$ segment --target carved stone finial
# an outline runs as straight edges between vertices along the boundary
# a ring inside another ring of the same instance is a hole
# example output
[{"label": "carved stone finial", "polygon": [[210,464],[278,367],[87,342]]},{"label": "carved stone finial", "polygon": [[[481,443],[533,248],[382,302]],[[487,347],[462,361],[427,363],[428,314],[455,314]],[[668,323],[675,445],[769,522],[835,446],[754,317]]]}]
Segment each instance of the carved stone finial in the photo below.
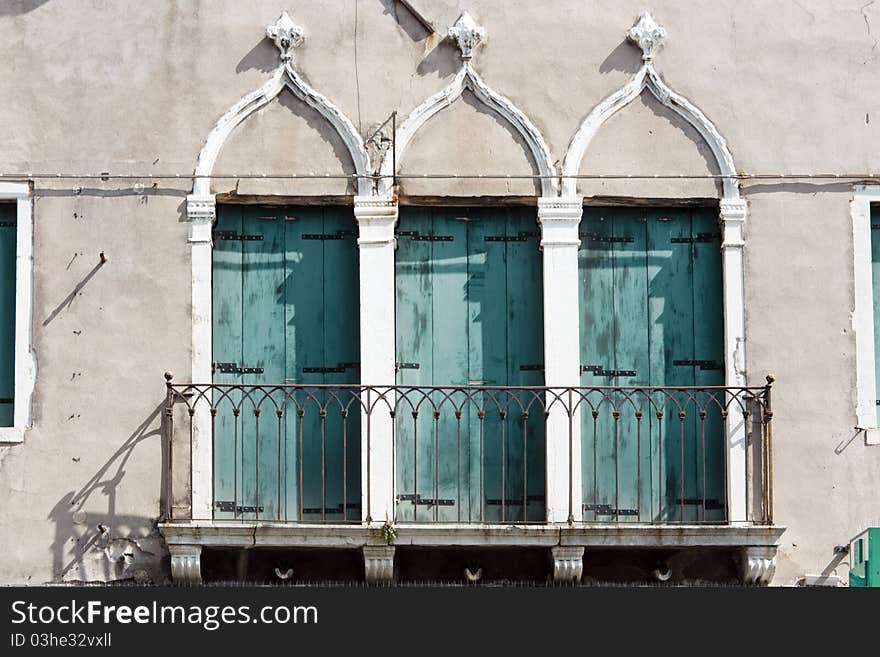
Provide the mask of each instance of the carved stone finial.
[{"label": "carved stone finial", "polygon": [[455,23],[448,31],[449,36],[454,39],[462,54],[462,59],[466,61],[471,59],[474,51],[486,36],[486,31],[483,27],[479,26],[470,14],[466,11],[460,15]]},{"label": "carved stone finial", "polygon": [[662,26],[658,25],[649,12],[642,13],[637,22],[628,32],[628,38],[639,46],[643,53],[643,60],[648,61],[652,60],[656,50],[660,48],[667,35],[667,31]]},{"label": "carved stone finial", "polygon": [[273,40],[276,46],[281,53],[281,58],[282,62],[288,62],[291,58],[291,50],[297,47],[303,43],[305,36],[303,28],[293,22],[288,13],[284,11],[274,24],[266,28],[267,37]]}]

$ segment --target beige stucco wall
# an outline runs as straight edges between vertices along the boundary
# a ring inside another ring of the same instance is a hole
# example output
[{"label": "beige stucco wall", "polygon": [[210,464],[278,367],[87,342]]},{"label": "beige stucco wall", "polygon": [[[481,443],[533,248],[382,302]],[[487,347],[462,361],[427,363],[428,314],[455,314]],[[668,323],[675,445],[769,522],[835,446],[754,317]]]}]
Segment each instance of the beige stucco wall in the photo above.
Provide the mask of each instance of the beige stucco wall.
[{"label": "beige stucco wall", "polygon": [[[183,212],[187,181],[144,181],[144,194],[123,181],[52,181],[35,179],[34,347],[38,364],[32,427],[21,446],[0,446],[0,583],[132,577],[163,551],[154,531],[160,496],[162,373],[167,369],[186,380],[190,361],[190,269]],[[189,173],[212,124],[239,98],[262,83],[277,61],[277,52],[262,32],[286,8],[307,30],[307,43],[295,53],[297,68],[368,136],[396,109],[403,116],[446,83],[457,67],[457,51],[448,43],[435,43],[401,5],[390,0],[291,0],[144,2],[137,0],[35,0],[6,2],[0,9],[0,51],[4,85],[0,99],[0,172]],[[871,172],[880,169],[880,85],[876,84],[880,7],[853,0],[676,2],[671,0],[413,1],[442,30],[467,8],[489,32],[474,65],[488,83],[509,97],[542,130],[554,160],[561,160],[580,120],[638,68],[640,54],[624,37],[641,10],[648,8],[670,33],[656,66],[670,86],[697,104],[725,135],[741,172]],[[793,583],[806,572],[847,572],[832,550],[868,524],[880,524],[880,450],[854,435],[855,413],[851,184],[765,181],[747,184],[746,306],[749,380],[760,384],[766,372],[775,372],[775,520],[788,527],[781,544],[776,583]],[[222,173],[336,173],[353,171],[343,144],[319,117],[287,95],[237,130],[215,168]],[[584,173],[709,173],[717,168],[696,133],[651,98],[642,98],[609,122],[595,140],[580,169]],[[535,169],[525,146],[499,117],[467,97],[430,122],[400,162],[408,173],[532,173]],[[717,197],[713,181],[584,181],[581,193],[636,197]],[[403,180],[402,195],[535,195],[533,181]],[[348,181],[236,182],[217,181],[217,193],[351,194]],[[110,260],[94,272],[101,250]],[[128,549],[132,567],[117,558]]]}]

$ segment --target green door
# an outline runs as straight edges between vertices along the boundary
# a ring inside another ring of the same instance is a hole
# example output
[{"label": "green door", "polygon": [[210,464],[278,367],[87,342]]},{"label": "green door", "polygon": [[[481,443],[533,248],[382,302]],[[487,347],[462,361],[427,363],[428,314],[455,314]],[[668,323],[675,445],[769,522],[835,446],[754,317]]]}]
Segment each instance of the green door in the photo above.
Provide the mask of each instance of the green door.
[{"label": "green door", "polygon": [[214,237],[213,289],[213,354],[215,383],[267,385],[263,392],[247,388],[215,393],[215,516],[219,518],[256,518],[310,521],[358,520],[360,516],[360,413],[352,392],[317,388],[271,389],[274,385],[359,384],[359,300],[356,228],[350,207],[265,207],[230,205],[219,207]]},{"label": "green door", "polygon": [[408,391],[399,396],[396,418],[396,466],[397,514],[400,521],[464,522],[544,519],[544,448],[543,397],[539,392],[481,389],[485,387],[543,386],[543,322],[541,262],[535,212],[533,208],[401,208],[400,215],[396,261],[396,314],[397,384],[403,386],[464,386],[454,393]]},{"label": "green door", "polygon": [[14,419],[15,342],[16,264],[17,209],[15,203],[0,204],[0,427],[13,427]]},{"label": "green door", "polygon": [[[724,384],[722,271],[717,213],[709,209],[672,209],[586,208],[581,226],[581,248],[579,254],[581,359],[582,386],[719,386]],[[721,407],[713,404],[711,394],[651,393],[652,406],[645,394],[610,390],[606,393],[590,393],[581,410],[584,518],[588,521],[708,521],[724,519],[724,440]]]}]

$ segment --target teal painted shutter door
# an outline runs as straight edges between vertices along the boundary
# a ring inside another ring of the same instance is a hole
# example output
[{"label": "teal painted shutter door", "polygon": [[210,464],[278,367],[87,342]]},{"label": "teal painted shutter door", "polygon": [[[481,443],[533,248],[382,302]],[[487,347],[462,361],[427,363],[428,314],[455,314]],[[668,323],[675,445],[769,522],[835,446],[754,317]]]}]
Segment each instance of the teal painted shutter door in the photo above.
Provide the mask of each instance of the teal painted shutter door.
[{"label": "teal painted shutter door", "polygon": [[[543,384],[542,295],[540,257],[533,209],[414,208],[402,208],[396,258],[396,313],[398,386],[514,386]],[[398,520],[478,521],[482,520],[539,520],[544,517],[544,439],[541,400],[527,409],[533,411],[524,419],[518,400],[528,406],[527,395],[473,391],[469,404],[463,392],[454,397],[460,416],[448,401],[433,416],[442,396],[435,392],[427,401],[419,392],[406,393],[399,401],[396,429],[396,470],[398,497]]]},{"label": "teal painted shutter door", "polygon": [[14,425],[15,340],[15,318],[17,209],[14,203],[0,204],[0,426],[8,427]]},{"label": "teal painted shutter door", "polygon": [[[585,209],[581,229],[581,248],[579,255],[582,386],[723,386],[723,345],[721,267],[717,221],[711,210]],[[592,393],[582,415],[583,496],[586,520],[603,521],[650,520],[723,520],[723,430],[718,412],[700,419],[699,409],[682,394],[677,397],[687,415],[681,420],[676,406],[669,403],[660,421],[645,398],[612,391],[603,403],[598,393]],[[699,403],[708,407],[706,396]],[[642,417],[635,411],[641,405]]]},{"label": "teal painted shutter door", "polygon": [[[212,295],[213,299],[213,357],[214,363],[213,382],[217,384],[242,384],[242,376],[234,372],[225,372],[224,364],[242,364],[242,325],[242,240],[222,238],[225,233],[231,236],[241,235],[243,206],[219,206],[217,225],[213,241]],[[242,435],[242,422],[248,418],[234,412],[241,406],[241,392],[216,389],[213,402],[217,411],[214,421],[214,481],[215,518],[237,518],[236,509],[245,506],[243,493],[244,481],[242,464],[245,445]]]},{"label": "teal painted shutter door", "polygon": [[[358,384],[359,348],[357,253],[353,216],[347,208],[297,207],[220,206],[214,242],[214,382],[265,386],[259,389],[214,394],[218,409],[215,425],[215,516],[313,521],[360,519],[360,414],[351,392],[316,388],[280,389],[274,385]],[[241,406],[238,418],[231,411],[231,406]]]},{"label": "teal painted shutter door", "polygon": [[872,292],[873,296],[875,372],[875,387],[877,399],[875,404],[880,411],[880,209],[876,206],[871,206],[871,232]]}]

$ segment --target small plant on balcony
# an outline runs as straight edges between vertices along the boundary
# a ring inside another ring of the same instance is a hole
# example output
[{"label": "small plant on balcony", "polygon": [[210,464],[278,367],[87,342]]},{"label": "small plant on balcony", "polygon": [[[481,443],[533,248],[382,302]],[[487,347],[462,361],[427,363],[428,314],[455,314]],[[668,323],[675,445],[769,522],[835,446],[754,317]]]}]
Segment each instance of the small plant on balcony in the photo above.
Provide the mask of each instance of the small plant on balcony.
[{"label": "small plant on balcony", "polygon": [[390,520],[386,520],[382,528],[382,538],[387,545],[391,545],[397,537],[397,530],[394,526]]}]

